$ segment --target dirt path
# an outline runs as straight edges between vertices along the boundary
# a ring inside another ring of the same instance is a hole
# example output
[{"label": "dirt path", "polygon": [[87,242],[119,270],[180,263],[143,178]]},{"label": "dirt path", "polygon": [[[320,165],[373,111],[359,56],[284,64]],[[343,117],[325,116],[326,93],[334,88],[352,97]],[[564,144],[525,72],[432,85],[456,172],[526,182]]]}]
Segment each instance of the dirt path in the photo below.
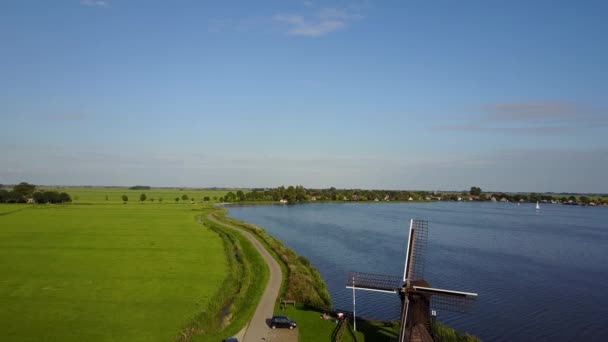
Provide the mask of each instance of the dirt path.
[{"label": "dirt path", "polygon": [[[240,341],[247,342],[269,341],[274,340],[293,342],[297,342],[297,334],[292,333],[288,334],[273,332],[268,325],[267,322],[273,315],[275,303],[281,287],[282,277],[282,272],[279,265],[266,249],[251,233],[228,224],[223,223],[217,220],[210,214],[206,217],[217,224],[237,231],[249,240],[260,254],[268,266],[269,270],[269,277],[267,285],[253,316],[250,322],[236,336]],[[276,335],[285,335],[280,337]]]}]

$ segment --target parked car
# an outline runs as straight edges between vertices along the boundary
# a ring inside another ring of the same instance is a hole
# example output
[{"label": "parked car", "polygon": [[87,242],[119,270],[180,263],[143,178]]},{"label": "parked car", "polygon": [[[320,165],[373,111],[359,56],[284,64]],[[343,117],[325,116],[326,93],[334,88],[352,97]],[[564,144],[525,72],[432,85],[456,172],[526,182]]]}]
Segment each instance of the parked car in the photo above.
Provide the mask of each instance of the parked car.
[{"label": "parked car", "polygon": [[273,316],[271,320],[271,328],[274,329],[278,327],[282,328],[286,328],[293,329],[296,327],[296,322],[290,319],[286,316]]},{"label": "parked car", "polygon": [[238,342],[238,339],[234,337],[229,338],[225,339],[224,338],[223,342]]}]

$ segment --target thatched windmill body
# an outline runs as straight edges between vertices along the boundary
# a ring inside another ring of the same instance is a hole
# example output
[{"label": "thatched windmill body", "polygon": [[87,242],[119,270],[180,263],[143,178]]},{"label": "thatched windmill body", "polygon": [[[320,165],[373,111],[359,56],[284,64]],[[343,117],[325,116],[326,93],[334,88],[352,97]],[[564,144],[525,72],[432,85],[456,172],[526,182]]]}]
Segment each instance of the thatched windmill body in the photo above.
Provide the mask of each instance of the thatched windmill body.
[{"label": "thatched windmill body", "polygon": [[399,342],[433,341],[427,328],[431,315],[431,307],[434,309],[439,308],[451,311],[466,311],[477,297],[476,293],[458,291],[435,288],[431,287],[423,278],[424,274],[425,258],[428,235],[428,221],[412,219],[410,223],[405,259],[403,277],[363,273],[351,273],[346,287],[353,290],[353,297],[356,290],[360,290],[398,294],[401,301],[401,316]]}]

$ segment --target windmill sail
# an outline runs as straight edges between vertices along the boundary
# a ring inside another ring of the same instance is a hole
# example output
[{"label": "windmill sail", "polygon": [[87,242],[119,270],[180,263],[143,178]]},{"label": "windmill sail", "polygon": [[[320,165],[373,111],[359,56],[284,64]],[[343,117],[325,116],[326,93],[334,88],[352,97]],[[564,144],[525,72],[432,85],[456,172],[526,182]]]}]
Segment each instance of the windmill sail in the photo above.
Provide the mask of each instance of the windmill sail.
[{"label": "windmill sail", "polygon": [[398,292],[402,285],[401,279],[397,276],[384,275],[367,273],[351,272],[348,279],[346,288],[360,290],[366,290],[370,291],[394,293]]},{"label": "windmill sail", "polygon": [[425,261],[425,256],[427,248],[428,232],[428,223],[429,222],[417,219],[412,219],[410,222],[410,227],[408,243],[406,251],[406,261],[403,281],[410,280],[422,279],[424,275]]},{"label": "windmill sail", "polygon": [[430,305],[433,309],[465,313],[471,309],[478,295],[475,293],[450,290],[418,286],[414,286],[412,289],[418,293],[426,295],[430,297]]},{"label": "windmill sail", "polygon": [[408,336],[407,335],[407,329],[406,329],[408,313],[409,306],[409,302],[407,298],[404,298],[404,301],[402,306],[401,315],[400,331],[399,338],[399,342],[408,342],[409,340]]}]

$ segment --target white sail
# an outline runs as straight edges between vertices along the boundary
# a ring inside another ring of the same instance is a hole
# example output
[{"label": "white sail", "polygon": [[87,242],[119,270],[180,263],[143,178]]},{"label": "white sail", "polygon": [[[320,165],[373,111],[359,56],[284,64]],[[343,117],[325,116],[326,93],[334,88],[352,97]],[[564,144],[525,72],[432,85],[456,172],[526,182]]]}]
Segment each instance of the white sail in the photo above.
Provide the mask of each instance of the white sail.
[{"label": "white sail", "polygon": [[540,206],[538,201],[537,200],[536,209],[536,210],[540,210]]}]

